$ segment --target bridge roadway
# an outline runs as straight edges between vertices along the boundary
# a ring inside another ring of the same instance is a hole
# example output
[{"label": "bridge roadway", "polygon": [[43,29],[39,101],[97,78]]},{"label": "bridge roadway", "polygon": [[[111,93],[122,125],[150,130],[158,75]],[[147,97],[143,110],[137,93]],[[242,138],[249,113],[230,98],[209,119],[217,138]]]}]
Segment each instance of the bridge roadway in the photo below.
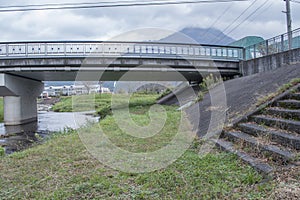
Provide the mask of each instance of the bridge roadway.
[{"label": "bridge roadway", "polygon": [[199,72],[203,75],[211,73],[219,73],[224,76],[233,76],[239,74],[239,62],[243,57],[242,53],[244,49],[236,47],[190,44],[163,43],[145,42],[29,42],[15,43],[0,43],[0,73],[6,73],[36,80],[45,81],[70,81],[75,80],[78,71],[87,73],[87,77],[94,79],[92,75],[96,72],[106,73],[100,79],[104,81],[111,81],[118,80],[125,73],[129,71],[134,76],[130,78],[136,80],[179,81],[179,77],[174,75],[179,72],[184,76],[184,80],[195,81],[201,80],[201,76]]},{"label": "bridge roadway", "polygon": [[37,121],[36,97],[43,91],[43,81],[104,80],[119,80],[126,72],[126,78],[121,80],[136,81],[145,81],[149,80],[166,81],[201,81],[202,77],[211,73],[215,73],[230,77],[239,74],[239,62],[243,57],[243,49],[236,47],[217,46],[209,45],[184,44],[143,42],[15,42],[11,43],[0,43],[0,95],[4,97],[4,119],[5,125],[17,125]]}]

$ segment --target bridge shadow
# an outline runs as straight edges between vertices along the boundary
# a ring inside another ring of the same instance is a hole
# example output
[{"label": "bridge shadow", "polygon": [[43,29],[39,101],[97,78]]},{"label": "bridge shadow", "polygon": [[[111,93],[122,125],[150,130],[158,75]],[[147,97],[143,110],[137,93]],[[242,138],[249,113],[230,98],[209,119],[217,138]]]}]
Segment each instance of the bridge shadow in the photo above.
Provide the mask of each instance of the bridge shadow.
[{"label": "bridge shadow", "polygon": [[47,133],[47,131],[42,131],[37,132],[38,130],[38,124],[37,122],[33,122],[25,124],[21,125],[11,126],[6,126],[2,124],[0,126],[0,145],[4,147],[6,154],[8,154],[25,149],[32,145],[40,140],[40,139],[45,137]]}]

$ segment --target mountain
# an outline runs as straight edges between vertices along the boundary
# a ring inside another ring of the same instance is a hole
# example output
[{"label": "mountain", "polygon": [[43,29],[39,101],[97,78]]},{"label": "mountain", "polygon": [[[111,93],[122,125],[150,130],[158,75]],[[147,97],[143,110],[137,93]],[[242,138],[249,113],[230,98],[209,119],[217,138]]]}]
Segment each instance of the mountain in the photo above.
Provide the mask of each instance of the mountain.
[{"label": "mountain", "polygon": [[236,41],[219,30],[214,28],[208,28],[206,29],[204,28],[188,27],[183,29],[176,33],[170,35],[158,41],[162,42],[183,43],[191,43],[206,44],[223,45],[227,45],[232,42]]}]

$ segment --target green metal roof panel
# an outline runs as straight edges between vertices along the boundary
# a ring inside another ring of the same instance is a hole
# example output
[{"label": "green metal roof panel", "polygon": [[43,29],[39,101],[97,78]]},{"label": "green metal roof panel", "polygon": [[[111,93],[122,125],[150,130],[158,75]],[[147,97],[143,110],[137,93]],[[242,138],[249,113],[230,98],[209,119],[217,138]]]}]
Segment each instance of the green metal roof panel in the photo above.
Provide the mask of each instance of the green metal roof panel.
[{"label": "green metal roof panel", "polygon": [[255,36],[248,36],[246,37],[245,37],[241,39],[236,41],[229,44],[231,46],[243,47],[247,47],[261,42],[265,40],[261,37]]}]

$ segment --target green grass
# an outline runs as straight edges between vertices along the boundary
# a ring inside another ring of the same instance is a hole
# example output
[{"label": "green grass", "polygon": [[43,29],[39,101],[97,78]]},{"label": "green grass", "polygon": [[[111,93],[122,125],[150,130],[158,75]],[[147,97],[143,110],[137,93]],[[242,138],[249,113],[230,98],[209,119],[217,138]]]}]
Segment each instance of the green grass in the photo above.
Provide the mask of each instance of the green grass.
[{"label": "green grass", "polygon": [[[201,145],[200,141],[195,140],[189,149],[178,159],[166,168],[147,173],[136,174],[120,172],[102,164],[91,156],[78,136],[77,131],[70,130],[63,133],[58,133],[41,145],[37,145],[27,150],[0,158],[0,199],[239,199],[243,198],[250,199],[257,199],[268,197],[273,188],[273,182],[261,183],[263,177],[250,167],[242,163],[233,155],[219,152],[214,150],[205,157],[199,157],[198,152]],[[139,139],[126,135],[117,127],[113,117],[108,116],[100,122],[101,127],[112,142],[123,149],[134,152],[148,152],[156,150],[166,145],[173,136],[180,121],[180,112],[174,107],[163,106],[167,113],[167,120],[164,128],[158,135],[145,139]],[[135,122],[140,125],[146,125],[150,123],[150,118],[148,112],[150,105],[155,102],[155,96],[142,97],[138,95],[132,98],[131,103],[130,115]],[[84,129],[93,129],[97,125],[90,125]],[[144,97],[146,101],[141,101]]]},{"label": "green grass", "polygon": [[[111,114],[111,107],[112,97],[116,106],[121,106],[126,105],[126,100],[127,95],[123,94],[115,94],[113,97],[112,94],[93,94],[91,95],[84,95],[68,97],[62,97],[61,100],[52,107],[52,110],[56,112],[62,112],[83,111],[96,110],[96,114],[101,116],[102,119],[107,115]],[[149,94],[143,94],[135,93],[130,97],[129,105],[130,109],[137,107],[147,106],[153,104],[159,95]]]},{"label": "green grass", "polygon": [[[169,143],[174,136],[177,132],[178,127],[181,115],[179,111],[176,111],[176,107],[170,106],[163,106],[167,112],[167,120],[165,124],[163,129],[154,137],[150,137],[145,139],[134,137],[127,134],[119,128],[113,116],[106,116],[105,120],[101,120],[100,124],[104,133],[109,136],[109,139],[115,144],[121,148],[133,152],[142,152],[155,151]],[[135,123],[140,126],[146,126],[149,124],[150,120],[148,112],[150,106],[142,106],[144,107],[137,106],[130,109],[130,116]]]},{"label": "green grass", "polygon": [[223,199],[225,198],[236,199],[244,197],[251,199],[266,197],[270,191],[270,185],[267,184],[263,185],[258,184],[262,178],[251,168],[240,163],[235,156],[224,153],[212,153],[201,159],[195,150],[190,149],[179,159],[174,163],[165,169],[150,173],[136,174],[129,174],[113,170],[103,165],[91,157],[76,134],[70,134],[56,137],[44,144],[22,152],[16,153],[10,156],[0,159],[1,178],[0,183],[0,199],[114,199]]},{"label": "green grass", "polygon": [[0,183],[0,199],[88,199],[92,198],[101,199],[212,199],[236,198],[236,199],[244,197],[251,199],[266,197],[270,191],[270,185],[267,184],[263,185],[258,184],[261,178],[253,169],[240,163],[235,156],[224,153],[212,153],[203,158],[199,158],[198,154],[194,150],[190,149],[179,159],[174,163],[165,169],[150,173],[136,174],[129,174],[113,170],[103,165],[92,158],[86,150],[76,134],[72,134],[55,138],[43,145],[0,159],[1,178]]},{"label": "green grass", "polygon": [[5,151],[3,147],[0,146],[0,157],[5,155]]}]

